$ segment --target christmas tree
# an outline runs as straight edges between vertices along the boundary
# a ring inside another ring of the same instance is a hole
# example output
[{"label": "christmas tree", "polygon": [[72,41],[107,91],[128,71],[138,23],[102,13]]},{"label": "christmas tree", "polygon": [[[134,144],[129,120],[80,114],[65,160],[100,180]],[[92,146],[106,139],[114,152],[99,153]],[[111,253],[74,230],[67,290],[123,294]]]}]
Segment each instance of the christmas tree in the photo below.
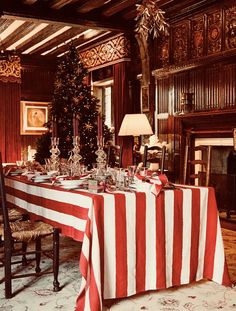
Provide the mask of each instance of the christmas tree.
[{"label": "christmas tree", "polygon": [[[81,162],[90,166],[96,161],[97,139],[97,123],[100,106],[97,98],[91,94],[91,87],[85,83],[85,79],[88,73],[87,69],[85,68],[75,47],[71,45],[68,52],[59,63],[55,78],[53,99],[49,107],[49,121],[47,124],[49,131],[37,140],[37,151],[35,156],[35,160],[44,164],[44,159],[50,157],[50,137],[55,136],[59,138],[59,147],[62,158],[69,158],[69,152],[73,147],[73,136],[79,135],[80,139],[80,154],[82,158]],[[103,124],[103,134],[105,142],[111,139],[111,133],[107,127]]]}]

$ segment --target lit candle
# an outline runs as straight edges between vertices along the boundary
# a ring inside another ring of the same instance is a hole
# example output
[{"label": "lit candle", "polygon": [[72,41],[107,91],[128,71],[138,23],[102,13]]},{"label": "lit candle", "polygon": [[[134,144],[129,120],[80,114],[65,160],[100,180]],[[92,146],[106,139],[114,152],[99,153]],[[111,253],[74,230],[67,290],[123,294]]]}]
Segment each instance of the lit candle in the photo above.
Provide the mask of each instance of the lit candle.
[{"label": "lit candle", "polygon": [[103,130],[102,117],[100,113],[99,112],[97,121],[98,131],[98,137],[102,137],[103,135]]},{"label": "lit candle", "polygon": [[57,120],[55,116],[54,121],[54,136],[57,137]]},{"label": "lit candle", "polygon": [[73,135],[75,138],[76,134],[76,127],[75,114],[73,114]]},{"label": "lit candle", "polygon": [[55,131],[54,118],[52,117],[51,123],[52,133],[52,137],[56,136],[55,135]]},{"label": "lit candle", "polygon": [[78,131],[79,123],[79,119],[77,114],[75,117],[75,131],[74,135],[77,136],[78,136],[78,132],[80,131]]}]

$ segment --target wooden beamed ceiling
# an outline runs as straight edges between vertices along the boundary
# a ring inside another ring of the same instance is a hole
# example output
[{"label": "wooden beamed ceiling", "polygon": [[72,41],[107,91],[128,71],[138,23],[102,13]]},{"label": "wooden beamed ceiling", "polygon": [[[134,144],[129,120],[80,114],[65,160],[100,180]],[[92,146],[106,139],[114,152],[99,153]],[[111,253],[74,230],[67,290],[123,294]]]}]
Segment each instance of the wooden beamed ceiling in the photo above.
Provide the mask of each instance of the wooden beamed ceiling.
[{"label": "wooden beamed ceiling", "polygon": [[[132,33],[135,26],[136,8],[136,4],[140,4],[143,0],[0,0],[0,50],[14,50],[18,53],[37,56],[54,57],[59,56],[67,50],[69,42],[73,41],[76,46],[80,49],[84,49],[120,32]],[[160,8],[164,10],[167,20],[174,20],[182,15],[183,16],[191,11],[202,10],[210,4],[217,4],[218,0],[202,0],[198,1],[194,0],[156,0]]]}]

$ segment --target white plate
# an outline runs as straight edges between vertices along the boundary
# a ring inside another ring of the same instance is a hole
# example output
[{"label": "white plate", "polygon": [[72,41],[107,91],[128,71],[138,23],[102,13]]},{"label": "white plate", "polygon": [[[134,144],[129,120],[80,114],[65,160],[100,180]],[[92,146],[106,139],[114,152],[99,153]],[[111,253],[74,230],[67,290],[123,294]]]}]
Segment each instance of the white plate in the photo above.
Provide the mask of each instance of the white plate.
[{"label": "white plate", "polygon": [[67,187],[68,188],[75,188],[82,184],[83,182],[83,180],[60,180],[60,184],[64,187],[63,188]]},{"label": "white plate", "polygon": [[33,182],[40,182],[50,179],[50,176],[48,175],[39,175],[31,178],[35,181]]},{"label": "white plate", "polygon": [[56,176],[58,172],[59,171],[53,170],[55,171],[48,171],[48,176],[53,177],[51,176]]},{"label": "white plate", "polygon": [[62,186],[61,188],[68,190],[71,190],[76,189],[80,186],[76,185],[78,186]]},{"label": "white plate", "polygon": [[37,179],[33,181],[35,182],[33,183],[39,183],[46,182],[48,180],[46,179]]},{"label": "white plate", "polygon": [[17,170],[10,172],[10,176],[11,174],[12,176],[21,174],[25,171],[21,170],[17,169]]}]

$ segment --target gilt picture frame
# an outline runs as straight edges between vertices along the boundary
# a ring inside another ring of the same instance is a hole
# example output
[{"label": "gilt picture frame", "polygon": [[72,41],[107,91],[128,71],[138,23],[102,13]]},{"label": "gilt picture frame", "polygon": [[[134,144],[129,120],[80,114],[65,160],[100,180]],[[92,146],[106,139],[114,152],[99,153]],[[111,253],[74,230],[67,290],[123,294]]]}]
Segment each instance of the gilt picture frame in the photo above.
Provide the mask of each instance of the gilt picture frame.
[{"label": "gilt picture frame", "polygon": [[48,122],[48,108],[49,102],[24,101],[20,101],[20,134],[23,135],[40,135],[46,132],[48,129],[45,124]]}]

